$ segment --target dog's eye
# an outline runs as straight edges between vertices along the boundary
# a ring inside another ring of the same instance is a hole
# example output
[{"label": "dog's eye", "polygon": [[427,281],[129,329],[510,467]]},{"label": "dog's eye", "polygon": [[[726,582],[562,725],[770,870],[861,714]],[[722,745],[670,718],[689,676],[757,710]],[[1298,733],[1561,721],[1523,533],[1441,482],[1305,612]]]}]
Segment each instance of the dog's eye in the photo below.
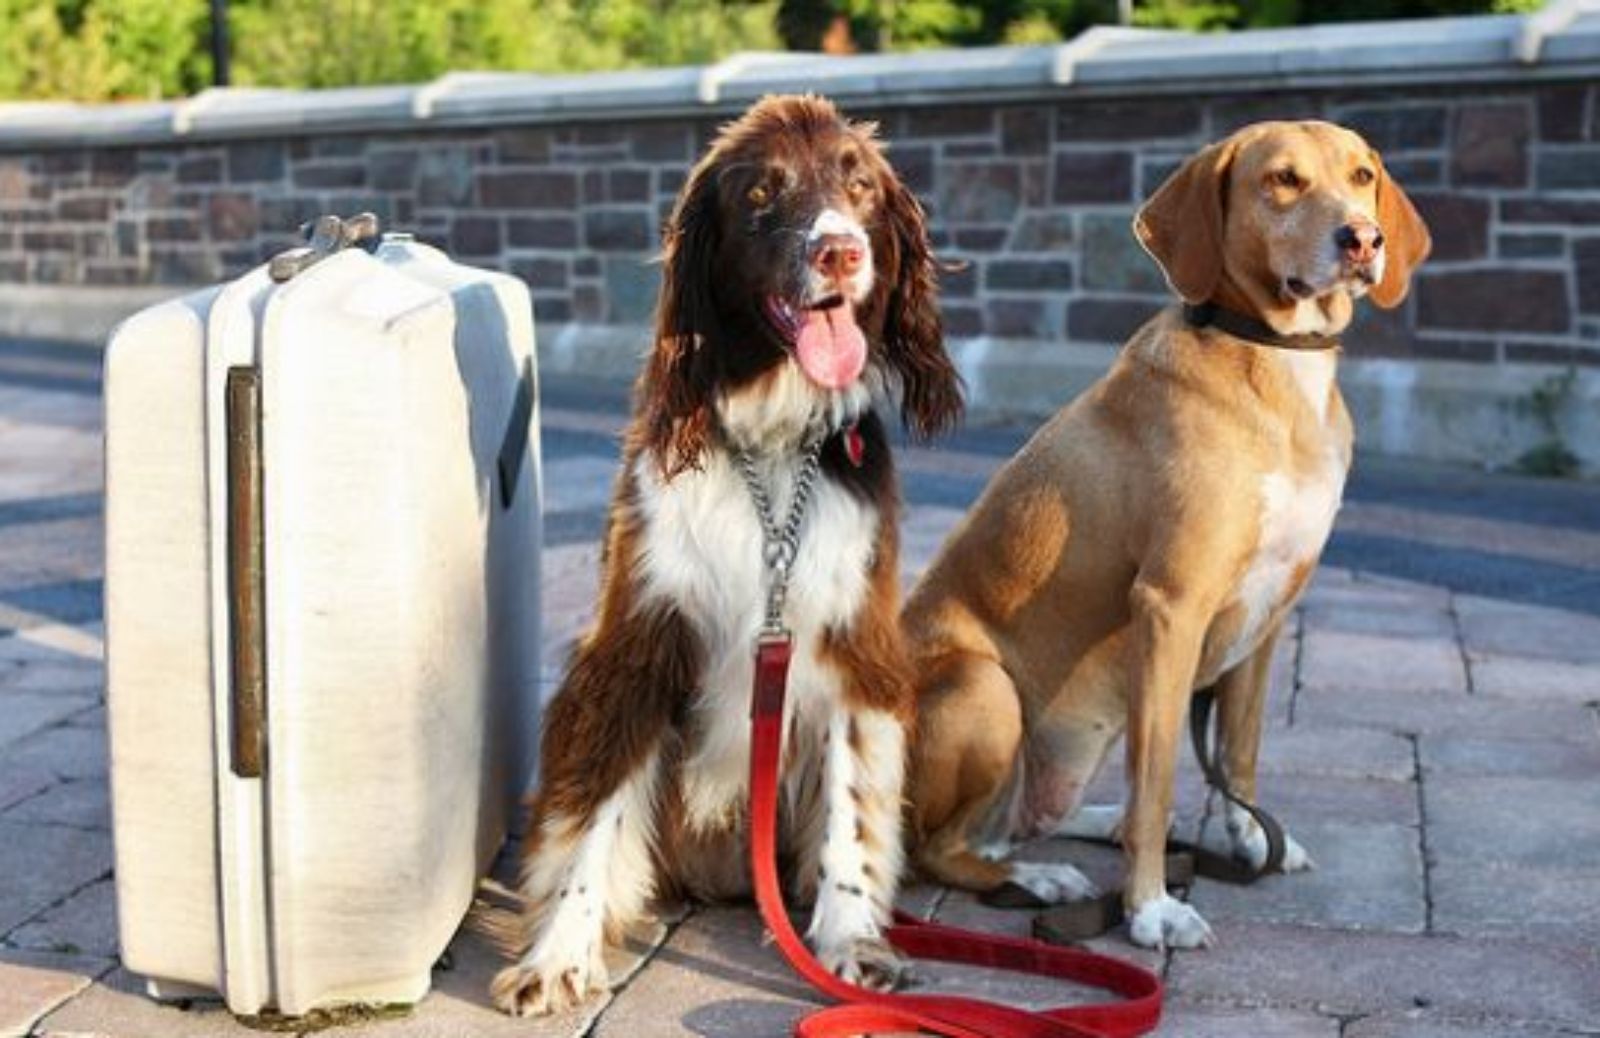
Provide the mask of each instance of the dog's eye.
[{"label": "dog's eye", "polygon": [[1303,181],[1297,173],[1291,168],[1285,168],[1274,172],[1270,176],[1270,182],[1275,186],[1298,191],[1303,185]]},{"label": "dog's eye", "polygon": [[764,185],[759,184],[750,188],[746,195],[748,200],[753,206],[763,207],[771,203],[771,190]]},{"label": "dog's eye", "polygon": [[1353,182],[1358,186],[1366,186],[1371,184],[1375,179],[1375,175],[1372,170],[1362,167],[1356,170],[1352,176]]}]

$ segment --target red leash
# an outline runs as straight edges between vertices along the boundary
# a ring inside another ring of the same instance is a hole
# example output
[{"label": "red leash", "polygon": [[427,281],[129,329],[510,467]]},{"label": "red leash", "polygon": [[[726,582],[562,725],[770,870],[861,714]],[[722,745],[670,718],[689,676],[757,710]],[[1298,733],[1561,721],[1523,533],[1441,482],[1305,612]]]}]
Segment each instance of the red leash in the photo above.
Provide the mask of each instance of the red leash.
[{"label": "red leash", "polygon": [[1160,978],[1141,966],[1083,950],[970,931],[922,921],[898,912],[887,936],[895,947],[910,957],[972,965],[1055,978],[1099,987],[1124,997],[1126,1001],[1031,1011],[959,996],[879,993],[842,981],[817,960],[794,929],[785,908],[777,868],[777,802],[781,755],[783,709],[791,650],[789,635],[763,635],[758,646],[752,703],[751,806],[751,865],[756,898],[764,921],[790,965],[816,989],[844,1004],[812,1013],[796,1024],[796,1038],[838,1038],[848,1035],[919,1031],[951,1038],[1130,1038],[1152,1031],[1160,1020],[1162,989]]}]

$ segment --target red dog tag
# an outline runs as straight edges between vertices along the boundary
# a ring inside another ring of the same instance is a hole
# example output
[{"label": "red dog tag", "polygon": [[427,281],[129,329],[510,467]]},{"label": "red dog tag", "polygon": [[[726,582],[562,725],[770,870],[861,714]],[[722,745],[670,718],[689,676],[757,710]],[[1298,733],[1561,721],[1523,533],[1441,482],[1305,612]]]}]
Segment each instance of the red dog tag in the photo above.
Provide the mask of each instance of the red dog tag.
[{"label": "red dog tag", "polygon": [[865,447],[864,440],[856,424],[852,423],[844,431],[846,453],[853,467],[859,468],[863,465]]}]

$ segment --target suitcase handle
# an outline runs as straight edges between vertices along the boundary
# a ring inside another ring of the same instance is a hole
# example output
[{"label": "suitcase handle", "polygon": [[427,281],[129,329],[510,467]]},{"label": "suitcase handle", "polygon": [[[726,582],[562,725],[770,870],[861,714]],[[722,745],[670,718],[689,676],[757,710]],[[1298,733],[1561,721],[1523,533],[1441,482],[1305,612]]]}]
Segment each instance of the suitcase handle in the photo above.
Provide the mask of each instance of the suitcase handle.
[{"label": "suitcase handle", "polygon": [[379,218],[371,212],[364,212],[345,219],[327,213],[301,226],[300,233],[307,244],[278,254],[270,260],[268,271],[272,280],[280,284],[289,281],[314,265],[348,248],[359,247],[371,253],[382,240]]}]

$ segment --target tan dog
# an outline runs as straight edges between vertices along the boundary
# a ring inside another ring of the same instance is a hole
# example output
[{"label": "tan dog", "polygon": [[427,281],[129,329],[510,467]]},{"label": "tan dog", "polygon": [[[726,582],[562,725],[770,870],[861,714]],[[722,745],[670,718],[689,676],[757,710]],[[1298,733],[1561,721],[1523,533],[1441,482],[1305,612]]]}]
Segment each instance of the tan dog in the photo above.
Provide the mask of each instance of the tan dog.
[{"label": "tan dog", "polygon": [[[1278,632],[1317,562],[1340,501],[1351,454],[1351,426],[1334,378],[1334,342],[1363,294],[1385,309],[1399,305],[1431,243],[1425,225],[1371,148],[1354,132],[1323,122],[1255,124],[1200,152],[1163,184],[1134,220],[1139,238],[1186,303],[1210,305],[1166,310],[1137,331],[1105,378],[1049,421],[999,473],[944,547],[908,601],[904,621],[918,659],[920,721],[912,788],[918,866],[937,880],[980,891],[1015,882],[1048,901],[1084,897],[1093,887],[1071,866],[1010,862],[1011,841],[1038,835],[1121,835],[1129,864],[1124,900],[1135,943],[1195,948],[1212,940],[1205,920],[1166,892],[1163,861],[1180,733],[1193,690],[1216,686],[1224,768],[1239,795],[1253,801],[1268,669]],[[1080,798],[1115,738],[1127,731],[1127,808],[1079,808]],[[1234,853],[1258,865],[1266,859],[1266,838],[1248,814],[1230,810],[1228,826]],[[1309,868],[1306,852],[1289,840],[1284,868]]]}]

